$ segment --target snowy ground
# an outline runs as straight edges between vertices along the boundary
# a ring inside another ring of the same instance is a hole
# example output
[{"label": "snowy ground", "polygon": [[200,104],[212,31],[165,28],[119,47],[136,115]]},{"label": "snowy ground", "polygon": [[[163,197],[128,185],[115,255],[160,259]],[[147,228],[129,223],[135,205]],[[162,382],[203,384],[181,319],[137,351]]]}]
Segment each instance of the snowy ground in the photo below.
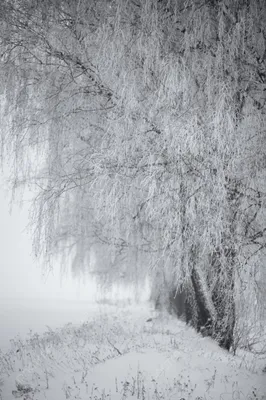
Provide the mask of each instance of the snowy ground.
[{"label": "snowy ground", "polygon": [[[69,324],[57,329],[49,329],[41,334],[31,333],[25,341],[18,339],[12,340],[10,350],[0,353],[0,387],[2,400],[18,398],[25,400],[61,400],[65,399],[88,400],[164,399],[171,400],[191,399],[198,400],[209,399],[220,400],[238,399],[259,400],[266,399],[266,374],[261,371],[266,364],[266,359],[255,359],[244,355],[234,357],[221,349],[210,338],[203,338],[182,322],[171,317],[153,312],[148,305],[119,307],[107,305],[90,307],[88,321],[82,324]],[[152,321],[146,321],[152,316]]]}]

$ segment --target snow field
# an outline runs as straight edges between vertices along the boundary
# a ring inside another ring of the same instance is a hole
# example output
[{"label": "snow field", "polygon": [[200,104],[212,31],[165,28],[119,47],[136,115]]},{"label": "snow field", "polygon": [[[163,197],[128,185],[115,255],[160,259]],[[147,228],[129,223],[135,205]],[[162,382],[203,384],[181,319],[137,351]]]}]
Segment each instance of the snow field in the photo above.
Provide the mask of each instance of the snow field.
[{"label": "snow field", "polygon": [[106,305],[97,307],[97,313],[90,316],[86,322],[74,325],[70,323],[54,330],[50,328],[43,334],[30,333],[25,341],[18,338],[12,340],[10,349],[6,353],[0,352],[1,400],[20,398],[24,400],[105,400],[149,400],[171,400],[191,399],[196,400],[227,400],[232,399],[259,400],[266,399],[266,374],[261,371],[264,360],[247,357],[243,364],[243,356],[234,356],[219,348],[213,340],[201,337],[191,328],[173,317],[154,312],[149,306],[136,306],[118,307]]}]

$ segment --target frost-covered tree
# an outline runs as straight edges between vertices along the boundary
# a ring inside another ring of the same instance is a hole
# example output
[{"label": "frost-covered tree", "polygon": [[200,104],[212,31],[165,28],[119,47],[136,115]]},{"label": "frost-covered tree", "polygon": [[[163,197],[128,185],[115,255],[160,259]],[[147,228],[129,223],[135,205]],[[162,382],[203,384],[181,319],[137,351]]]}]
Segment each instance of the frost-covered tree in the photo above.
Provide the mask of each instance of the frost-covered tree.
[{"label": "frost-covered tree", "polygon": [[265,32],[266,12],[263,1],[227,1],[101,0],[94,1],[80,0],[12,1],[4,0],[1,6],[1,116],[2,158],[10,158],[13,164],[14,189],[25,182],[39,188],[33,210],[34,232],[34,249],[36,254],[72,256],[74,275],[80,274],[89,263],[92,252],[96,255],[95,271],[102,281],[112,284],[122,277],[125,282],[140,282],[148,275],[152,283],[151,297],[158,306],[174,308],[199,330],[204,329],[226,349],[232,345],[234,326],[242,304],[252,292],[256,299],[256,308],[262,312],[266,301],[256,282],[266,278],[263,268],[265,245],[265,131],[266,71]]}]

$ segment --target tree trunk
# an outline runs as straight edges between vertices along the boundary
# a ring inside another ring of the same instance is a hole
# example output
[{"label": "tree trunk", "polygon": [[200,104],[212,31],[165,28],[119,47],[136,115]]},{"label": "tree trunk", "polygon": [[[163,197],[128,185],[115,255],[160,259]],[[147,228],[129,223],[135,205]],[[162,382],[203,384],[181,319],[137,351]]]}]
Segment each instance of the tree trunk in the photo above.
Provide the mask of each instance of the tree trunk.
[{"label": "tree trunk", "polygon": [[209,287],[208,292],[203,289],[203,285],[199,274],[196,268],[193,268],[191,275],[191,284],[177,291],[172,289],[169,293],[169,310],[175,314],[179,318],[185,320],[187,324],[189,323],[199,332],[204,336],[209,336],[216,340],[221,347],[229,351],[233,343],[233,337],[235,322],[234,282],[233,279],[233,268],[231,255],[228,252],[228,263],[230,267],[227,272],[227,283],[224,282],[219,275],[219,268],[216,267],[219,260],[212,264],[212,268],[217,268],[217,281],[212,294]]},{"label": "tree trunk", "polygon": [[[226,266],[221,266],[221,252],[216,252],[212,262],[212,268],[216,271],[217,275],[216,284],[212,292],[212,297],[217,313],[217,320],[215,325],[214,334],[216,339],[221,347],[229,350],[233,343],[233,338],[235,323],[235,310],[234,287],[235,251],[229,248],[224,248],[224,253],[226,261]],[[226,275],[226,278],[222,278],[221,275]],[[222,268],[224,269],[223,274],[222,273]]]}]

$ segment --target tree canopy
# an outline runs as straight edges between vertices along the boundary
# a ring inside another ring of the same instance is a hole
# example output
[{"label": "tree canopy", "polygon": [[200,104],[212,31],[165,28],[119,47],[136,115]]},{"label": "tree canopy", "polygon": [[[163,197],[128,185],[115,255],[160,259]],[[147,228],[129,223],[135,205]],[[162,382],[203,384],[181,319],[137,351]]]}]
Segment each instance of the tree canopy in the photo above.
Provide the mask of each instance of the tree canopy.
[{"label": "tree canopy", "polygon": [[72,254],[74,274],[78,274],[88,264],[93,250],[96,259],[95,270],[100,277],[111,283],[123,278],[128,283],[149,275],[153,284],[154,298],[183,286],[194,287],[191,302],[198,298],[195,281],[212,320],[223,320],[234,315],[227,310],[242,296],[248,286],[263,310],[259,282],[265,282],[265,228],[266,72],[266,8],[263,0],[192,1],[188,0],[82,0],[75,2],[68,0],[3,0],[1,4],[0,48],[1,52],[1,159],[11,159],[14,188],[26,183],[39,188],[33,210],[34,232],[34,250],[37,255]]}]

